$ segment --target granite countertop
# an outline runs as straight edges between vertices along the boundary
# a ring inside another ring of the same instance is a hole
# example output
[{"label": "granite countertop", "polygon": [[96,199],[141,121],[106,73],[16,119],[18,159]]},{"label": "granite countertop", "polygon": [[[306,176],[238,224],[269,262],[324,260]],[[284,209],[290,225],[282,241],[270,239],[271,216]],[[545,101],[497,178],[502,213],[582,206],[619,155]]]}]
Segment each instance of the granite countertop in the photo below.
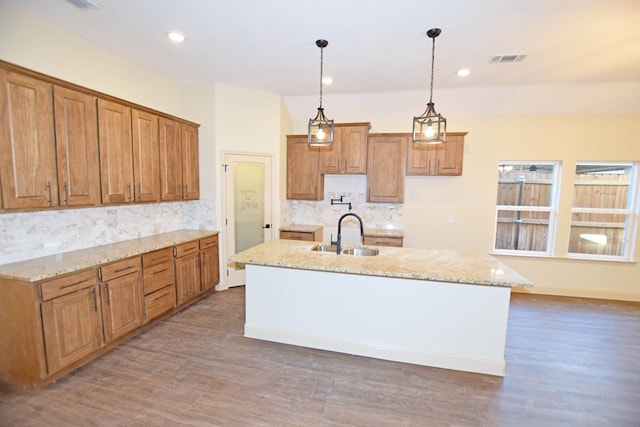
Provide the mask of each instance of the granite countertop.
[{"label": "granite countertop", "polygon": [[30,282],[36,282],[47,279],[134,256],[186,242],[218,234],[218,231],[194,230],[180,230],[139,238],[73,251],[2,265],[0,265],[0,279],[9,279]]},{"label": "granite countertop", "polygon": [[[501,262],[486,254],[448,250],[435,250],[374,246],[381,252],[376,256],[354,256],[323,252],[315,252],[310,249],[319,243],[287,240],[271,240],[229,257],[230,261],[243,264],[268,266],[365,275],[379,276],[480,285],[528,287],[532,287],[533,283]],[[349,248],[354,245],[344,245]]]},{"label": "granite countertop", "polygon": [[284,225],[280,227],[280,231],[303,232],[309,232],[313,233],[324,227],[321,225],[314,225],[296,224],[292,224],[290,225]]}]

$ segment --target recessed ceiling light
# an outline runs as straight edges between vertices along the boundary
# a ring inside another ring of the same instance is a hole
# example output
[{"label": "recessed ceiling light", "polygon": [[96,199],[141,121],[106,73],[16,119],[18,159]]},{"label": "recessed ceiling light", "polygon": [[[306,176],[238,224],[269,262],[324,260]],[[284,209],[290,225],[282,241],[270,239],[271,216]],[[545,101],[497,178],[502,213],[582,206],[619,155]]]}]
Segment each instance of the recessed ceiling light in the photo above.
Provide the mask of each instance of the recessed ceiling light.
[{"label": "recessed ceiling light", "polygon": [[328,85],[332,84],[333,81],[331,77],[325,76],[327,77],[323,77],[322,82],[324,84]]},{"label": "recessed ceiling light", "polygon": [[182,42],[185,40],[185,36],[181,33],[176,31],[172,31],[167,34],[168,38],[177,43]]},{"label": "recessed ceiling light", "polygon": [[469,75],[471,71],[467,68],[461,68],[463,69],[459,69],[456,73],[459,77],[465,77]]}]

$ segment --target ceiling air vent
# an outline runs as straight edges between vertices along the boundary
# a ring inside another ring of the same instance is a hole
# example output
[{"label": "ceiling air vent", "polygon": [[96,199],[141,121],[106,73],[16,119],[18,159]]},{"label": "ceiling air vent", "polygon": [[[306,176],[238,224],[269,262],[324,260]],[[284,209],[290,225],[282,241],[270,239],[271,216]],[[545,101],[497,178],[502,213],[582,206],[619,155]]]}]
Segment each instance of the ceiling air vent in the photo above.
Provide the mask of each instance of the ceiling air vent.
[{"label": "ceiling air vent", "polygon": [[528,55],[509,54],[511,55],[497,55],[492,57],[489,61],[489,63],[506,63],[519,62],[523,61],[526,57]]},{"label": "ceiling air vent", "polygon": [[80,9],[84,11],[99,9],[101,7],[89,0],[65,0]]}]

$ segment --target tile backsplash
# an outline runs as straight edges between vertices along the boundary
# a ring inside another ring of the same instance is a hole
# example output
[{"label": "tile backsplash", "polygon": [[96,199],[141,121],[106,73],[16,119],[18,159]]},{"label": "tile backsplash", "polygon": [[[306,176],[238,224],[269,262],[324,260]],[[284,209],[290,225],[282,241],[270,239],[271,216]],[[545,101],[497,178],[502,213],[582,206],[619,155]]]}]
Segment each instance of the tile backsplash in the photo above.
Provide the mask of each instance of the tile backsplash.
[{"label": "tile backsplash", "polygon": [[214,200],[198,200],[196,201],[113,206],[107,207],[12,213],[0,213],[0,264],[4,264],[64,252],[182,229],[201,229],[216,230],[215,205]]}]

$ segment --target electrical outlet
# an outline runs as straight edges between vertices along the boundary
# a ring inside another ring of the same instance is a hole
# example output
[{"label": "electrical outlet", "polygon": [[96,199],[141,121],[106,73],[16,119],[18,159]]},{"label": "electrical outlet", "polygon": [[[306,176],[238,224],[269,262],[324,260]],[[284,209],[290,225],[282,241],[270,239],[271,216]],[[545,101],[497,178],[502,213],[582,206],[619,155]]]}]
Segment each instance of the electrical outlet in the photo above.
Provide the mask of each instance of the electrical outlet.
[{"label": "electrical outlet", "polygon": [[448,217],[448,222],[449,224],[453,224],[455,222],[455,218],[453,214],[449,214]]}]

